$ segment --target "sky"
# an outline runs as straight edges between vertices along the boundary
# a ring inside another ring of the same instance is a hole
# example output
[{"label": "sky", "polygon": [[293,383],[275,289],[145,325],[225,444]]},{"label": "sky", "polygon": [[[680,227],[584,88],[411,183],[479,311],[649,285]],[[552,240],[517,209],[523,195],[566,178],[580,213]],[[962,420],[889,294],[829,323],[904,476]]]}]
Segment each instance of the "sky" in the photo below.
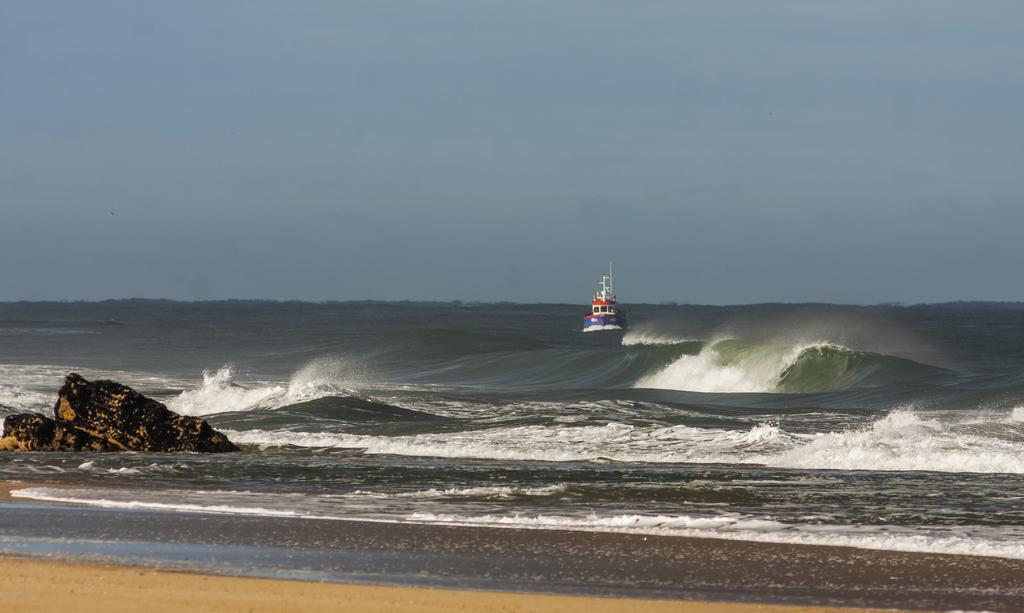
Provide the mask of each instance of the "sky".
[{"label": "sky", "polygon": [[1013,1],[603,1],[368,0],[70,1],[0,0],[0,300],[66,300],[138,297],[184,299],[443,300],[587,303],[609,259],[614,259],[619,301],[720,304],[803,301],[857,303],[1024,299],[1024,2]]}]

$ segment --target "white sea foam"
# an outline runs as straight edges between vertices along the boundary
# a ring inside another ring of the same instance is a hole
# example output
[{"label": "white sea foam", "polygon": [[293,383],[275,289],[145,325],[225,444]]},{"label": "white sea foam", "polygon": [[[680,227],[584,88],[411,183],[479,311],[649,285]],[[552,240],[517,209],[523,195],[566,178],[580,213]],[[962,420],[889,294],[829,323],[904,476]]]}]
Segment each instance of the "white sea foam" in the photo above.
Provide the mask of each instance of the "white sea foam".
[{"label": "white sea foam", "polygon": [[77,469],[93,473],[108,474],[133,475],[152,474],[176,474],[178,470],[175,465],[152,463],[148,465],[140,466],[112,466],[107,463],[96,460],[91,460],[81,463]]},{"label": "white sea foam", "polygon": [[404,436],[376,436],[341,433],[280,430],[254,430],[224,431],[234,442],[265,447],[280,446],[365,448],[367,453],[440,457],[553,461],[610,461],[660,463],[748,463],[790,468],[859,470],[968,472],[1024,474],[1024,456],[1020,452],[1024,437],[1012,420],[1015,413],[990,424],[999,436],[977,434],[976,424],[918,414],[907,408],[894,411],[863,428],[816,434],[794,434],[771,422],[756,423],[746,430],[697,428],[681,425],[661,427],[631,425],[613,422],[600,425],[532,425]]},{"label": "white sea foam", "polygon": [[775,466],[797,468],[808,468],[940,471],[945,472],[1024,473],[1024,456],[1021,452],[1023,440],[989,437],[970,433],[958,422],[923,417],[909,410],[897,410],[873,423],[870,427],[860,430],[819,434],[808,442],[770,457],[763,458],[764,462]]},{"label": "white sea foam", "polygon": [[255,409],[272,409],[334,395],[351,393],[356,382],[351,365],[341,359],[326,358],[313,361],[296,371],[286,384],[270,382],[257,382],[243,385],[236,382],[234,372],[230,366],[225,366],[214,372],[204,371],[202,384],[197,388],[185,391],[166,402],[170,409],[181,414],[198,416]]},{"label": "white sea foam", "polygon": [[0,414],[21,411],[45,412],[53,406],[60,383],[68,371],[60,367],[40,365],[0,365]]},{"label": "white sea foam", "polygon": [[664,368],[637,380],[634,387],[665,389],[711,393],[759,393],[774,392],[782,372],[799,357],[802,352],[812,347],[828,345],[820,342],[794,344],[787,346],[767,346],[752,348],[727,361],[722,354],[722,344],[730,339],[707,343],[697,355],[684,355]]},{"label": "white sea foam", "polygon": [[475,487],[419,490],[408,492],[389,493],[359,490],[338,497],[364,497],[384,499],[431,499],[454,498],[510,498],[522,496],[553,496],[566,491],[567,486],[561,484],[552,486],[538,487],[485,486]]},{"label": "white sea foam", "polygon": [[83,497],[88,491],[81,491],[79,495],[46,488],[25,488],[9,492],[12,497],[48,502],[79,504],[104,508],[138,510],[158,510],[223,514],[252,515],[279,517],[304,517],[304,514],[289,510],[270,509],[259,507],[243,507],[227,505],[209,505],[132,500],[118,500],[102,498]]},{"label": "white sea foam", "polygon": [[603,458],[620,461],[663,462],[700,462],[737,461],[737,450],[773,449],[791,435],[770,424],[757,424],[747,431],[703,429],[680,425],[667,427],[642,427],[613,422],[598,426],[556,427],[538,425],[494,428],[453,433],[432,433],[409,436],[379,436],[316,432],[245,430],[224,432],[236,443],[262,446],[343,447],[365,448],[370,454],[499,459],[531,459],[551,461],[577,461]]},{"label": "white sea foam", "polygon": [[607,324],[606,325],[592,326],[583,329],[583,332],[610,331],[617,330],[621,330],[622,326]]},{"label": "white sea foam", "polygon": [[240,411],[263,406],[273,406],[276,399],[284,395],[287,390],[286,386],[273,384],[261,384],[251,387],[245,387],[234,382],[231,366],[226,366],[214,372],[204,371],[202,384],[197,388],[185,391],[167,402],[167,407],[178,413],[188,415],[206,415],[215,413]]},{"label": "white sea foam", "polygon": [[47,394],[27,389],[17,385],[0,383],[0,413],[19,411],[44,411],[54,404],[56,393]]},{"label": "white sea foam", "polygon": [[691,342],[695,342],[694,339],[683,338],[653,331],[645,330],[630,329],[624,335],[621,342],[622,346],[634,346],[638,345],[651,346],[670,345]]},{"label": "white sea foam", "polygon": [[409,436],[375,436],[338,433],[248,430],[224,432],[237,443],[263,446],[290,445],[308,447],[348,447],[365,448],[367,453],[418,456],[556,461],[579,461],[603,459],[618,461],[661,462],[742,462],[742,454],[783,448],[793,436],[770,423],[756,424],[748,430],[726,430],[694,428],[681,425],[666,427],[642,427],[612,422],[603,425],[570,427],[532,426],[503,427],[455,433],[434,433]]}]

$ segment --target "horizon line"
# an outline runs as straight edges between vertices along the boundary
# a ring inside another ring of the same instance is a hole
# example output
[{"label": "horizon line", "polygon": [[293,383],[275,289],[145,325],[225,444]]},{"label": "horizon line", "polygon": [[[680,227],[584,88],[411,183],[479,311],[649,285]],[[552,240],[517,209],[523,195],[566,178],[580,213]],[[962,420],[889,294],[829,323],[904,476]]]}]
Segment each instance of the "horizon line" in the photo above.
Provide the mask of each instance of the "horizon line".
[{"label": "horizon line", "polygon": [[[573,302],[548,302],[544,301],[522,302],[506,300],[465,300],[461,299],[443,300],[381,299],[332,299],[322,300],[300,299],[250,298],[182,299],[167,298],[130,297],[126,298],[84,299],[0,300],[0,305],[37,304],[71,304],[138,303],[165,303],[189,305],[242,303],[247,304],[304,304],[309,305],[374,304],[395,305],[414,304],[437,305],[468,305],[581,306]],[[772,301],[733,303],[703,303],[668,300],[653,302],[642,301],[625,303],[631,305],[670,307],[731,307],[803,305],[865,307],[905,307],[959,305],[1024,305],[1024,300],[994,300],[961,299],[930,302],[889,301],[866,303],[851,303],[820,301]]]}]

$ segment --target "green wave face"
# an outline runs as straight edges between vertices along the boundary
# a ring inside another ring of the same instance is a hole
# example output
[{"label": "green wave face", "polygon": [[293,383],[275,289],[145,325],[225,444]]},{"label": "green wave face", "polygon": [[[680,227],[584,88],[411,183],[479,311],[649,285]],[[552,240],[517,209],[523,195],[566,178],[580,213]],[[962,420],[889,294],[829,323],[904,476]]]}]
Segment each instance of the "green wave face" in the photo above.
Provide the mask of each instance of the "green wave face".
[{"label": "green wave face", "polygon": [[828,391],[847,388],[867,382],[878,383],[917,376],[933,372],[935,368],[906,359],[876,353],[855,351],[838,346],[820,345],[805,349],[780,375],[776,388],[778,392],[793,393],[802,393]]},{"label": "green wave face", "polygon": [[737,339],[730,338],[714,342],[711,346],[717,357],[717,362],[722,366],[732,366],[737,365],[769,362],[783,359],[785,353],[791,350],[788,346],[760,345]]},{"label": "green wave face", "polygon": [[934,367],[890,355],[854,350],[841,346],[824,343],[810,345],[761,343],[731,338],[676,348],[674,357],[663,350],[657,357],[647,354],[648,360],[635,365],[646,368],[661,360],[669,359],[669,364],[638,380],[641,387],[648,387],[703,392],[811,393],[832,391],[867,385],[872,386],[911,380],[940,370]]}]

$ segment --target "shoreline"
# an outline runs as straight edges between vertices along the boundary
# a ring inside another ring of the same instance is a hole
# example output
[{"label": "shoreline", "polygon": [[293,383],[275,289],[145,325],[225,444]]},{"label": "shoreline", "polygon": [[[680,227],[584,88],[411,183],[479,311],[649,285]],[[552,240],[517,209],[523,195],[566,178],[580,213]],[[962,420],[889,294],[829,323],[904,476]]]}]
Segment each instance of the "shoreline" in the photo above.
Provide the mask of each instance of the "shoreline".
[{"label": "shoreline", "polygon": [[317,585],[360,585],[385,589],[418,589],[520,594],[585,599],[641,600],[665,603],[715,602],[743,606],[833,607],[901,609],[949,609],[1007,611],[1024,609],[1024,561],[957,555],[907,553],[816,545],[789,545],[688,537],[482,527],[312,520],[178,512],[104,509],[10,498],[9,491],[44,482],[0,482],[0,559],[11,557],[39,561],[42,555],[72,565],[98,563],[101,568],[127,568],[137,572],[186,572],[197,576]]}]

